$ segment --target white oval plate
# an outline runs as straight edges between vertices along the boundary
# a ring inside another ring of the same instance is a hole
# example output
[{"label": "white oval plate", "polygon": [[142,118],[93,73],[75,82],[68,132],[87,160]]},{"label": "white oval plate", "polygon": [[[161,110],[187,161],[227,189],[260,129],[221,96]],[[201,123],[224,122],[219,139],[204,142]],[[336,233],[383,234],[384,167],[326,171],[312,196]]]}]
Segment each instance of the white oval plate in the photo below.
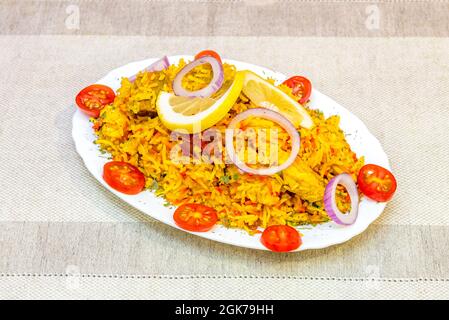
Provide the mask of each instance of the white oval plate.
[{"label": "white oval plate", "polygon": [[[175,208],[164,206],[164,199],[157,197],[150,191],[146,191],[134,196],[122,194],[109,187],[102,178],[103,165],[108,161],[99,151],[98,146],[94,143],[95,137],[88,117],[78,110],[74,113],[72,135],[78,152],[90,172],[104,187],[129,204],[146,214],[164,223],[181,230],[176,226],[172,217]],[[341,119],[340,125],[353,151],[359,156],[365,156],[366,162],[376,164],[390,169],[388,158],[377,139],[372,135],[362,121],[346,109],[325,95],[313,89],[310,106],[311,108],[321,110],[327,118],[332,115],[340,115]],[[385,203],[378,203],[363,197],[359,205],[359,213],[357,221],[352,226],[341,226],[331,222],[312,227],[313,226],[297,227],[302,234],[303,245],[295,251],[323,248],[344,242],[361,233],[381,214],[385,207]],[[196,233],[188,232],[209,239],[237,246],[255,249],[267,250],[260,242],[260,234],[251,236],[241,229],[229,229],[217,224],[210,232]],[[114,70],[101,79],[97,83],[106,85],[116,90],[120,87],[121,77],[130,77],[158,59],[149,59],[131,63]],[[248,69],[264,77],[270,77],[280,82],[286,79],[285,75],[266,68],[242,62],[231,60],[223,60],[235,65],[238,70]],[[170,56],[169,59],[172,64],[178,62],[180,58],[191,60],[193,56]]]}]

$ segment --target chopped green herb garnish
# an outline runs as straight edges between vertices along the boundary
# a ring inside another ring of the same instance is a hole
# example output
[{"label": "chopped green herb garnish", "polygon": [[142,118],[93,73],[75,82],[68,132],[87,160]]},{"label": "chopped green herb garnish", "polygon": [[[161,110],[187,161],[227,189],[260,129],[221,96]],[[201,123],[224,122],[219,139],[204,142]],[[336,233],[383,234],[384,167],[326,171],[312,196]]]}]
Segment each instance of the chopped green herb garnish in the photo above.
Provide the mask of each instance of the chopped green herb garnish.
[{"label": "chopped green herb garnish", "polygon": [[152,182],[152,183],[149,188],[149,190],[153,191],[157,190],[159,186],[158,187],[158,182],[154,179]]},{"label": "chopped green herb garnish", "polygon": [[229,184],[230,180],[231,180],[230,176],[224,175],[226,176],[222,176],[220,179],[221,182],[225,184]]}]

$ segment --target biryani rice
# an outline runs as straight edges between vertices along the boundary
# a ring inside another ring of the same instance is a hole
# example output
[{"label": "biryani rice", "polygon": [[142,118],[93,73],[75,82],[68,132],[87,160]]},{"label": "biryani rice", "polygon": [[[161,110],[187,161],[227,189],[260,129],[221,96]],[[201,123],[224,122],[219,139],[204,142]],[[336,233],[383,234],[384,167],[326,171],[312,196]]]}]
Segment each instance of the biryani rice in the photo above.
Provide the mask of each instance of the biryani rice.
[{"label": "biryani rice", "polygon": [[[308,110],[316,125],[311,130],[300,128],[301,144],[300,152],[294,165],[283,171],[272,176],[255,176],[241,173],[234,165],[219,163],[194,163],[186,164],[176,163],[170,160],[170,151],[176,142],[170,141],[170,131],[163,126],[156,113],[156,101],[160,90],[172,92],[171,84],[176,74],[186,63],[182,59],[178,65],[172,65],[166,70],[159,72],[140,72],[133,84],[124,77],[114,103],[104,108],[98,119],[94,120],[94,127],[98,138],[96,142],[102,151],[109,153],[115,161],[126,161],[139,168],[146,176],[146,188],[153,190],[157,195],[165,198],[169,204],[177,206],[187,203],[199,203],[215,208],[218,213],[220,223],[228,227],[245,229],[250,233],[256,233],[258,227],[264,228],[271,225],[315,225],[329,220],[322,203],[324,187],[331,178],[343,172],[352,173],[354,180],[364,162],[363,158],[358,159],[349,146],[342,131],[339,127],[339,116],[333,116],[326,119],[320,111]],[[200,66],[190,72],[183,81],[183,86],[190,90],[196,90],[203,87],[210,81],[212,74],[210,67]],[[242,92],[228,115],[213,127],[223,133],[232,118],[237,114],[247,109],[256,107]],[[215,96],[221,95],[232,82],[236,71],[234,66],[224,63],[225,85]],[[346,211],[350,206],[349,198],[344,189],[338,189],[337,196],[338,207]],[[262,127],[267,126],[266,120],[254,118],[248,125]],[[281,84],[280,89],[291,95],[291,90]],[[281,143],[288,144],[288,137]]]}]

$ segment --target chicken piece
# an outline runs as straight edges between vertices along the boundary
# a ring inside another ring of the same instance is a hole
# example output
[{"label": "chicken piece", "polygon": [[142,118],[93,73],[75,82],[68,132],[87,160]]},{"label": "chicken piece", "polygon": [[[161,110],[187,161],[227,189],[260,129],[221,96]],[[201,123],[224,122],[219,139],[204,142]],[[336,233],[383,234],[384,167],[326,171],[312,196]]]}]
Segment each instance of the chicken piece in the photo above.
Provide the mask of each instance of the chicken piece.
[{"label": "chicken piece", "polygon": [[299,195],[301,199],[308,200],[306,201],[313,202],[322,201],[324,196],[325,184],[324,180],[305,163],[298,157],[293,164],[282,172],[284,181],[288,190]]},{"label": "chicken piece", "polygon": [[130,115],[149,116],[156,114],[156,102],[159,94],[166,82],[166,78],[164,72],[144,72],[137,75],[135,82],[131,84],[130,93],[131,93],[126,103],[128,111]]}]

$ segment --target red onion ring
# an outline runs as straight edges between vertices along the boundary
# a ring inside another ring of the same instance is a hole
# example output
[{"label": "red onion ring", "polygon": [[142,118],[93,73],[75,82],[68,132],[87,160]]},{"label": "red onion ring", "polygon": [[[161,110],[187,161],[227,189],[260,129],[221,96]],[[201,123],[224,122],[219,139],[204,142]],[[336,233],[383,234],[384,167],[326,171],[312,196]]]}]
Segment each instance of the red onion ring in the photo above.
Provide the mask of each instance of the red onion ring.
[{"label": "red onion ring", "polygon": [[[330,218],[337,223],[343,225],[349,225],[353,224],[356,220],[358,215],[358,211],[359,197],[357,187],[351,176],[351,175],[344,173],[337,176],[330,180],[326,187],[324,197],[324,203],[325,209]],[[337,186],[339,184],[345,187],[351,199],[351,211],[348,213],[342,213],[338,208],[335,195]]]},{"label": "red onion ring", "polygon": [[[213,57],[209,56],[205,56],[193,61],[185,66],[176,76],[173,82],[173,89],[174,93],[178,96],[195,97],[209,97],[221,88],[224,80],[224,72],[222,64],[218,60]],[[204,64],[210,64],[212,68],[213,73],[213,77],[211,81],[205,88],[195,91],[189,91],[182,87],[182,80],[186,74],[196,67]]]},{"label": "red onion ring", "polygon": [[[248,173],[256,175],[272,175],[289,167],[295,161],[300,149],[300,137],[296,129],[290,121],[280,114],[272,110],[261,108],[252,108],[254,109],[249,109],[237,115],[230,123],[226,130],[225,137],[226,148],[227,154],[232,162],[242,171]],[[285,129],[290,136],[291,140],[292,148],[289,158],[281,165],[267,168],[254,169],[248,166],[237,157],[234,146],[234,130],[237,124],[251,116],[264,118],[275,122]]]},{"label": "red onion ring", "polygon": [[[161,71],[167,69],[170,65],[170,63],[167,56],[164,56],[164,57],[158,60],[152,64],[141,71],[142,72],[150,72]],[[134,75],[128,78],[130,82],[134,82],[136,80],[137,76],[137,74]]]}]

